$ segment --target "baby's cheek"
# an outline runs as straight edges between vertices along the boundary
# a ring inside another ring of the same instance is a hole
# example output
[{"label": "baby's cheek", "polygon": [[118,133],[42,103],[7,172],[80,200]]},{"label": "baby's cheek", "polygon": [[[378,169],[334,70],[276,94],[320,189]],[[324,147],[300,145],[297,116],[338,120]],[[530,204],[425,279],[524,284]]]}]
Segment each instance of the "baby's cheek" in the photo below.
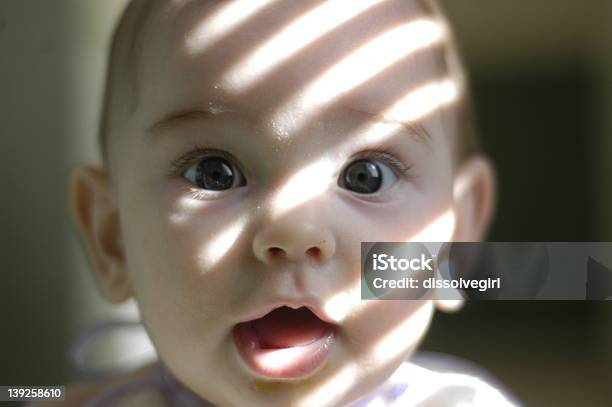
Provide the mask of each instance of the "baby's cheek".
[{"label": "baby's cheek", "polygon": [[194,341],[213,340],[225,327],[236,280],[228,263],[235,255],[235,247],[224,247],[224,256],[217,256],[213,265],[209,252],[216,239],[236,216],[231,215],[222,216],[214,211],[214,206],[202,204],[192,200],[191,205],[180,206],[165,204],[158,198],[151,201],[163,203],[157,208],[144,209],[131,218],[129,246],[138,301],[144,318],[150,328],[164,335],[168,332],[185,340],[193,337]]},{"label": "baby's cheek", "polygon": [[429,194],[420,194],[413,189],[405,200],[380,205],[352,200],[343,201],[343,208],[336,208],[351,214],[352,223],[344,225],[338,254],[350,265],[351,273],[349,286],[353,288],[345,318],[342,322],[342,337],[348,351],[356,361],[369,365],[383,365],[407,356],[415,347],[426,331],[433,309],[430,301],[390,300],[360,300],[361,255],[361,242],[396,242],[409,241],[431,228],[449,207],[443,193],[434,190]]},{"label": "baby's cheek", "polygon": [[[163,268],[160,272],[164,290],[172,288],[180,301],[190,308],[197,310],[204,316],[219,316],[218,312],[212,312],[215,308],[223,306],[232,293],[232,289],[235,285],[234,270],[230,265],[233,256],[231,248],[227,247],[223,250],[215,247],[215,241],[222,232],[222,226],[216,222],[194,221],[182,226],[166,225],[166,243],[169,247],[167,251],[167,257],[162,260]],[[210,251],[215,251],[216,257]]]},{"label": "baby's cheek", "polygon": [[[374,242],[378,241],[393,242],[410,241],[437,227],[442,219],[444,219],[451,207],[450,193],[439,193],[435,191],[429,196],[424,196],[413,190],[408,190],[402,200],[391,203],[381,204],[376,204],[360,202],[351,202],[343,210],[351,215],[341,219],[351,219],[350,223],[345,223],[338,227],[339,233],[345,243],[354,245],[354,242]],[[439,237],[443,241],[446,233],[441,233]]]},{"label": "baby's cheek", "polygon": [[369,365],[373,363],[379,366],[406,358],[414,349],[423,336],[430,321],[433,310],[432,301],[422,300],[369,300],[362,301],[360,306],[347,318],[345,326],[347,350],[353,355],[356,361]]},{"label": "baby's cheek", "polygon": [[216,268],[203,268],[198,253],[206,239],[211,235],[197,222],[179,227],[159,222],[160,244],[156,247],[162,255],[156,254],[151,257],[151,262],[140,271],[141,279],[139,286],[138,300],[142,315],[150,335],[159,353],[163,360],[197,371],[203,371],[203,366],[218,366],[220,355],[224,355],[222,345],[228,336],[228,322],[232,317],[232,300],[236,288],[233,284],[232,268],[225,268],[226,262],[222,260]]}]

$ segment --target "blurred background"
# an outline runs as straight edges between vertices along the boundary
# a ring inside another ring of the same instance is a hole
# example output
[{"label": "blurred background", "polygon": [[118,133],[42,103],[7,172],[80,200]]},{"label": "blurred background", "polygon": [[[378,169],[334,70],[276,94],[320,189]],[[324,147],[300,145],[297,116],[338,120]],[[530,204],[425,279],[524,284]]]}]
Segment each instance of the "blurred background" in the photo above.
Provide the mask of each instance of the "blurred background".
[{"label": "blurred background", "polygon": [[[73,380],[66,356],[68,344],[79,332],[96,321],[137,316],[134,303],[115,307],[106,304],[98,293],[70,221],[67,200],[67,182],[70,169],[79,162],[97,160],[96,135],[107,46],[112,27],[126,0],[4,0],[0,1],[0,150],[3,163],[0,220],[2,227],[0,301],[4,323],[0,332],[0,385],[53,385]],[[612,2],[604,0],[535,0],[528,2],[501,0],[449,1],[445,3],[470,72],[483,145],[497,167],[499,186],[497,216],[488,239],[494,241],[612,241]],[[612,406],[612,304],[608,302],[509,302],[472,302],[456,315],[437,314],[422,348],[466,357],[489,370],[528,406]]]}]

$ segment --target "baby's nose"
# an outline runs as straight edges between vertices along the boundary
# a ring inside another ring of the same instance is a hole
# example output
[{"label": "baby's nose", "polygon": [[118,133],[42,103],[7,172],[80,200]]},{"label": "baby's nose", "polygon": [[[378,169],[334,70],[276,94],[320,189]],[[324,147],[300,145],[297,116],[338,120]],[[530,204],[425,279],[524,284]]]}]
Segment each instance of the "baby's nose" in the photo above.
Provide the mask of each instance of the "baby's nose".
[{"label": "baby's nose", "polygon": [[253,244],[253,249],[256,257],[266,264],[283,259],[293,261],[323,262],[329,259],[334,255],[336,248],[336,242],[330,231],[325,227],[317,223],[296,219],[285,219],[278,221],[274,221],[266,225],[256,234]]}]

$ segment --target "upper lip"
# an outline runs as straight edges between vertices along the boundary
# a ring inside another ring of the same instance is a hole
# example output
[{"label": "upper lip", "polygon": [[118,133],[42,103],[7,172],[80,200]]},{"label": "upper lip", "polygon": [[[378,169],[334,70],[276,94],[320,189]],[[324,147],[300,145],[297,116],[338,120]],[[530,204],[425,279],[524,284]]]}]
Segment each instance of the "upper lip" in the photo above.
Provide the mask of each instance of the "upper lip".
[{"label": "upper lip", "polygon": [[267,303],[263,306],[257,308],[250,312],[246,316],[241,322],[248,322],[263,317],[273,310],[284,306],[296,309],[303,307],[307,308],[323,321],[332,324],[337,324],[325,311],[318,300],[306,298],[297,300],[293,299],[282,299]]}]

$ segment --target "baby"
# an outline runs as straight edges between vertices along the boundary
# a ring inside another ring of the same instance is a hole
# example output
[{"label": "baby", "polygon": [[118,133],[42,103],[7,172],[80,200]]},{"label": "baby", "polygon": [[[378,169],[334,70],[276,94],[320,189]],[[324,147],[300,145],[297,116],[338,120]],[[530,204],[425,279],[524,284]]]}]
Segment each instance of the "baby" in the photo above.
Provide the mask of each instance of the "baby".
[{"label": "baby", "polygon": [[[134,0],[128,6],[113,38],[101,132],[104,166],[82,166],[73,173],[71,198],[75,216],[103,295],[116,304],[135,297],[147,331],[160,357],[159,363],[95,388],[68,388],[66,405],[107,405],[322,406],[373,405],[511,405],[494,387],[467,375],[437,373],[408,361],[426,332],[435,308],[452,311],[460,303],[426,298],[418,300],[360,300],[360,241],[477,241],[484,237],[494,207],[494,176],[489,162],[479,153],[469,115],[469,101],[463,73],[443,14],[432,0]],[[136,389],[130,385],[161,370],[175,395],[154,387]]]}]

